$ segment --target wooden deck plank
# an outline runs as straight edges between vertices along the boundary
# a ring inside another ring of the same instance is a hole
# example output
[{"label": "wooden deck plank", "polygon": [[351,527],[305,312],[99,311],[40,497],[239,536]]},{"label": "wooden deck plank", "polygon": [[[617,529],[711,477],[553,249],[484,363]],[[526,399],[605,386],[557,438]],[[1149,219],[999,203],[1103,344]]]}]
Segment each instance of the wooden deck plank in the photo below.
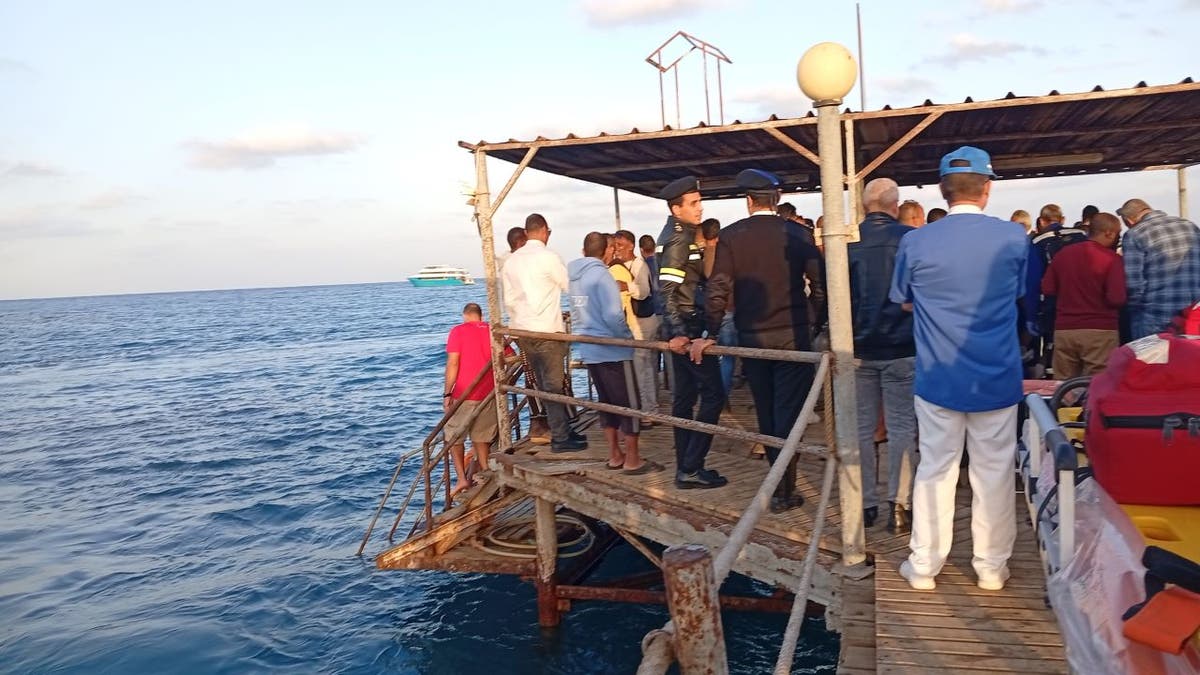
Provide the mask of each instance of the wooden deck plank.
[{"label": "wooden deck plank", "polygon": [[876,605],[876,650],[879,672],[989,671],[994,672],[1066,672],[1062,639],[1052,612],[1045,605],[1044,571],[1024,508],[1017,508],[1018,540],[1009,567],[1013,575],[1003,591],[985,591],[978,588],[970,560],[971,543],[969,517],[956,523],[956,535],[950,559],[937,579],[937,588],[932,591],[915,591],[898,573],[904,551],[877,561],[875,581]]}]

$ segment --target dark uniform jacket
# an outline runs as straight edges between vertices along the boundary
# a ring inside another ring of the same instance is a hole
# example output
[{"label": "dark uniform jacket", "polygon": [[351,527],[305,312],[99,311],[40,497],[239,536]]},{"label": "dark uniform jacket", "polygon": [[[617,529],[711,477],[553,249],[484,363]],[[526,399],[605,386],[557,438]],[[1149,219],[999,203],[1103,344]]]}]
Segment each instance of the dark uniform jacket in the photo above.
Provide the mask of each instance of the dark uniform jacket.
[{"label": "dark uniform jacket", "polygon": [[860,241],[848,245],[849,270],[854,336],[854,351],[857,358],[868,360],[890,360],[915,356],[916,350],[913,330],[913,314],[890,300],[889,296],[898,248],[902,237],[916,229],[902,224],[886,213],[872,212],[859,227]]},{"label": "dark uniform jacket", "polygon": [[687,226],[670,215],[658,239],[659,295],[663,309],[662,322],[664,334],[668,340],[680,336],[691,338],[701,337],[703,332],[702,302],[699,297],[699,287],[704,281],[704,269],[701,249],[695,244],[696,226]]},{"label": "dark uniform jacket", "polygon": [[[733,301],[735,326],[738,332],[739,346],[784,349],[806,349],[810,348],[812,327],[823,324],[826,300],[822,257],[818,249],[807,241],[797,225],[775,215],[756,214],[733,224],[721,231],[712,277],[707,284],[706,322],[710,336],[717,335],[727,306]],[[811,297],[805,294],[806,278],[811,289]]]},{"label": "dark uniform jacket", "polygon": [[1059,226],[1046,232],[1033,234],[1030,238],[1031,243],[1027,268],[1026,291],[1024,306],[1025,315],[1028,320],[1036,321],[1042,334],[1049,337],[1053,332],[1055,313],[1055,300],[1043,298],[1041,294],[1041,282],[1053,258],[1066,246],[1087,241],[1087,234],[1079,229]]}]

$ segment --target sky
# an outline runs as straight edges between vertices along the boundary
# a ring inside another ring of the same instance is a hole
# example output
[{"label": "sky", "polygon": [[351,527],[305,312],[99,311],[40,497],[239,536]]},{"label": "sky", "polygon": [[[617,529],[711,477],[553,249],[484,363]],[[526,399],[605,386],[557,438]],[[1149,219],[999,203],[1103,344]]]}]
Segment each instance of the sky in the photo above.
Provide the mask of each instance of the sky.
[{"label": "sky", "polygon": [[[482,275],[479,240],[465,194],[474,182],[473,159],[456,142],[654,129],[660,125],[658,75],[643,59],[678,29],[720,46],[733,62],[722,69],[727,120],[802,115],[810,108],[794,82],[796,60],[813,43],[829,40],[855,45],[855,3],[752,0],[537,0],[444,2],[215,0],[200,3],[100,0],[0,0],[0,299],[403,280],[425,264],[453,264]],[[1025,95],[1169,83],[1199,75],[1200,0],[1152,0],[1136,6],[1113,0],[962,0],[956,3],[862,0],[867,108]],[[528,171],[495,216],[499,235],[535,210],[547,216],[554,232],[550,245],[567,259],[576,258],[584,233],[614,227],[610,189]],[[1109,210],[1133,195],[1176,213],[1175,172],[998,182],[988,211],[998,216],[1056,201],[1072,217],[1088,202]],[[622,223],[639,234],[660,232],[666,211],[661,202],[623,193]],[[683,123],[690,127],[704,118],[700,63],[692,58],[681,76]],[[728,223],[746,215],[743,201],[708,202],[705,213]],[[901,197],[943,206],[935,188],[903,188]],[[513,165],[489,160],[493,193],[506,181]],[[819,195],[788,196],[806,216],[819,213]],[[1194,194],[1200,191],[1200,168],[1188,171]],[[857,88],[846,103],[858,109]]]}]

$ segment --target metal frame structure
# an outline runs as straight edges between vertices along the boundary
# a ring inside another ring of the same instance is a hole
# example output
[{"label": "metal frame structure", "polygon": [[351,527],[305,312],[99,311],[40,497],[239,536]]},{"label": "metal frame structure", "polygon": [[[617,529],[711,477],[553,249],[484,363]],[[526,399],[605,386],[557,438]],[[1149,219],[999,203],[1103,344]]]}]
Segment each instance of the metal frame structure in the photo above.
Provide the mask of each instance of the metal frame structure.
[{"label": "metal frame structure", "polygon": [[[646,62],[655,67],[659,78],[661,123],[664,129],[669,128],[666,123],[664,77],[670,71],[674,76],[676,128],[681,127],[681,108],[678,65],[688,56],[696,50],[701,52],[703,63],[705,102],[705,122],[711,126],[712,122],[708,75],[709,73],[708,60],[710,56],[716,61],[717,93],[720,125],[725,123],[721,63],[733,64],[724,52],[714,45],[693,36],[683,31],[678,31],[646,57]],[[664,60],[662,52],[673,44],[685,41],[689,46],[683,53],[668,64]]]}]

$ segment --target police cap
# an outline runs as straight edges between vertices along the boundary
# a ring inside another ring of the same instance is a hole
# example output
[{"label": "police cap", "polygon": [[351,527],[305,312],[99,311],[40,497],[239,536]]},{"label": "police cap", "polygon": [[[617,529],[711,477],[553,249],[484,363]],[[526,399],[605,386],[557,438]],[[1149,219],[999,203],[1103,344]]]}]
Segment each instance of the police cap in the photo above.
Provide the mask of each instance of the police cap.
[{"label": "police cap", "polygon": [[738,188],[751,192],[771,192],[780,189],[781,183],[780,179],[774,174],[767,171],[756,169],[747,169],[740,172],[736,178],[736,184]]},{"label": "police cap", "polygon": [[670,201],[689,193],[700,191],[699,180],[694,176],[689,175],[675,180],[669,183],[658,192],[657,197],[666,201]]}]

